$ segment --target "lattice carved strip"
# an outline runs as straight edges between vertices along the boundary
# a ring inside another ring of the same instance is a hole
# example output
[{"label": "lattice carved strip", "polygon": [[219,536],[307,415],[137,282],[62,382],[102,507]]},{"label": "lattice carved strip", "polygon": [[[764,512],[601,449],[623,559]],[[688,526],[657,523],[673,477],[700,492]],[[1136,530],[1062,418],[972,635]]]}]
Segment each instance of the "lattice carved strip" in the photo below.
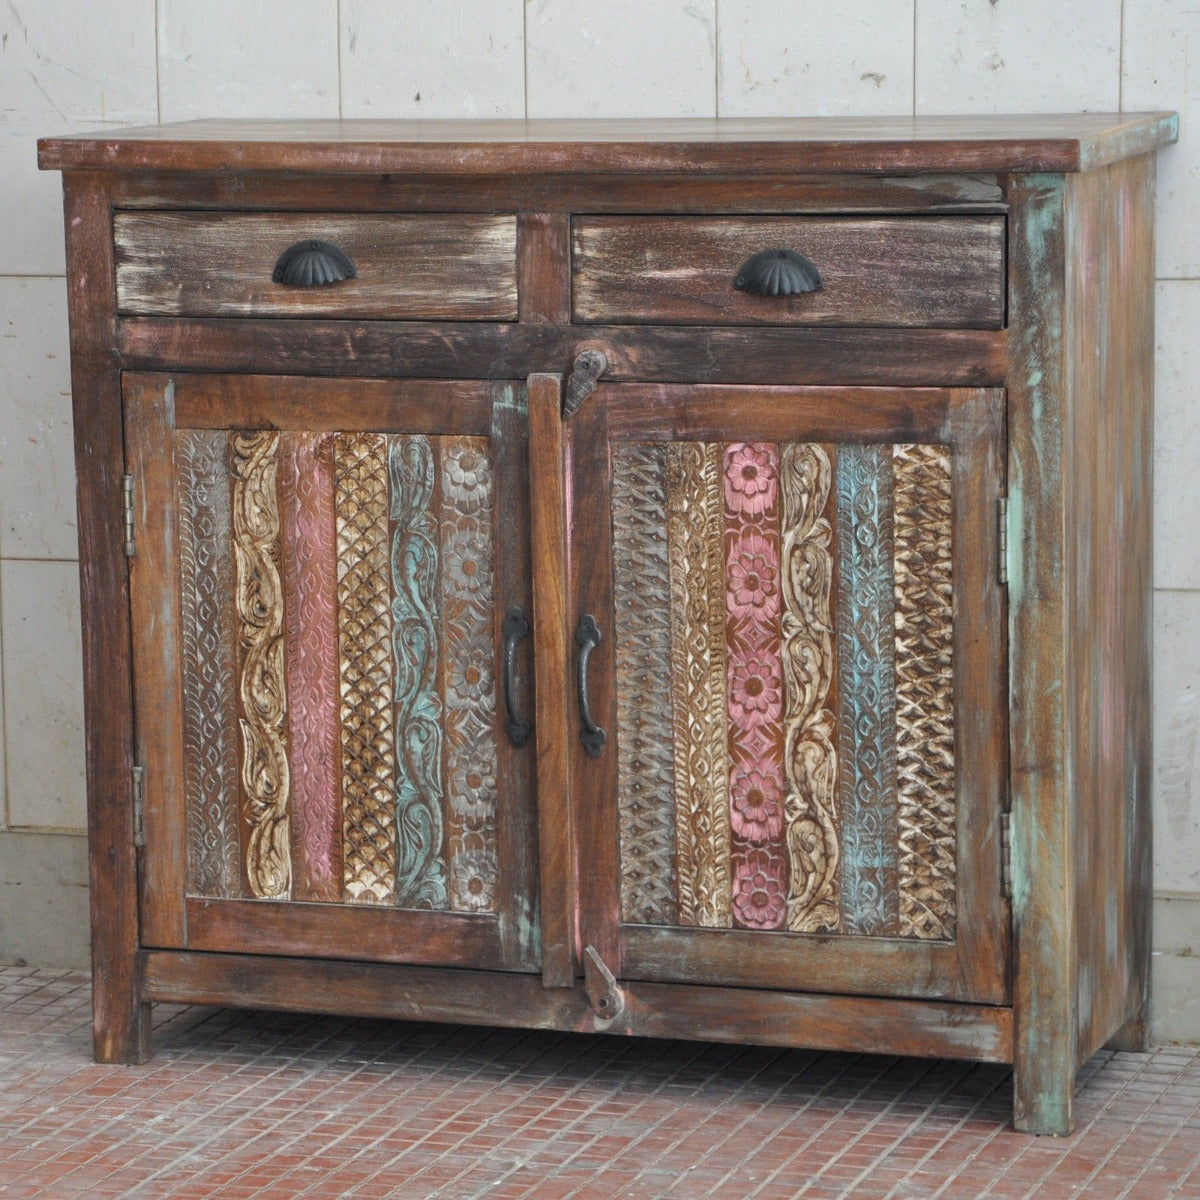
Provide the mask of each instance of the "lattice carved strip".
[{"label": "lattice carved strip", "polygon": [[384,436],[369,434],[337,434],[335,454],[335,502],[337,549],[342,802],[343,882],[345,898],[355,902],[384,903],[394,898],[396,869],[395,754],[393,726],[393,668],[388,537],[387,445]]},{"label": "lattice carved strip", "polygon": [[289,433],[282,435],[279,487],[284,533],[283,581],[287,624],[286,656],[292,774],[292,818],[293,896],[299,900],[337,901],[342,895],[342,818],[341,814],[337,589],[337,556],[334,508],[334,434]]},{"label": "lattice carved strip", "polygon": [[894,537],[897,780],[899,815],[899,877],[900,931],[903,936],[930,939],[949,939],[954,937],[956,904],[956,830],[953,696],[953,626],[951,465],[947,446],[901,444],[894,447],[895,508]]},{"label": "lattice carved strip", "polygon": [[618,771],[618,820],[620,845],[621,915],[626,922],[674,925],[678,920],[675,863],[675,791],[673,764],[671,687],[663,665],[671,660],[670,590],[666,520],[666,446],[662,444],[618,444],[613,451],[612,504]]}]

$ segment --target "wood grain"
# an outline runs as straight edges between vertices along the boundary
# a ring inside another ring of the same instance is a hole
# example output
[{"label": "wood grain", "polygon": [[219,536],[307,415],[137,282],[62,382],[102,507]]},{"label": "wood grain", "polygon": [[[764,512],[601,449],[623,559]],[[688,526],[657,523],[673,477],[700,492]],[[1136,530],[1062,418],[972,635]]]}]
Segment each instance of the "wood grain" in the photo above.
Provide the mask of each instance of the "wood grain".
[{"label": "wood grain", "polygon": [[568,612],[567,519],[564,474],[565,465],[560,413],[562,377],[542,374],[528,380],[530,489],[537,500],[531,511],[531,559],[533,566],[533,648],[535,673],[537,749],[538,855],[541,907],[542,978],[547,988],[568,988],[574,984],[578,955],[575,933],[575,852],[568,778],[569,646]]},{"label": "wood grain", "polygon": [[1177,137],[1177,117],[1168,113],[1120,114],[737,119],[405,121],[199,121],[39,140],[39,165],[44,168],[238,170],[251,158],[258,170],[335,172],[347,174],[440,173],[468,176],[513,173],[671,172],[676,173],[896,173],[972,171],[1069,171],[1092,168],[1119,158],[1147,153]]},{"label": "wood grain", "polygon": [[377,376],[518,379],[549,366],[566,375],[580,350],[599,347],[610,361],[606,379],[687,383],[720,382],[771,385],[823,385],[988,386],[1004,382],[1007,358],[1006,331],[849,329],[827,328],[751,329],[608,326],[578,327],[413,322],[405,326],[402,340],[386,322],[234,321],[125,318],[117,331],[121,352],[130,366],[143,370],[232,371],[277,374],[283,366],[296,375],[351,377]]},{"label": "wood grain", "polygon": [[[1004,220],[999,217],[826,218],[822,217],[703,218],[689,217],[580,217],[573,222],[573,316],[579,322],[734,325],[770,324],[1000,328],[1004,317]],[[779,248],[798,251],[817,264],[824,288],[806,295],[763,297],[738,290],[733,284],[744,262],[757,252]]]},{"label": "wood grain", "polygon": [[570,320],[570,220],[566,213],[523,212],[518,219],[517,239],[519,319],[523,322],[537,324],[567,324]]},{"label": "wood grain", "polygon": [[[185,792],[183,662],[180,629],[179,548],[175,483],[177,471],[172,426],[172,380],[127,375],[123,382],[127,466],[134,477],[135,555],[122,565],[128,574],[135,717],[131,737],[136,763],[154,766],[144,774],[144,849],[141,857],[138,935],[143,944],[174,947],[186,946],[187,843],[188,825]],[[236,777],[236,748],[231,839],[241,886],[241,790]],[[129,823],[120,823],[115,833],[132,842],[132,808]],[[237,690],[237,668],[229,680],[231,690]],[[227,735],[236,740],[235,727]]]},{"label": "wood grain", "polygon": [[582,990],[543,989],[536,980],[496,973],[243,955],[152,952],[143,956],[147,995],[159,1002],[247,1006],[297,1012],[326,1011],[345,1015],[397,1019],[434,1019],[452,1022],[790,1046],[857,1053],[864,1041],[881,1053],[1006,1062],[1011,1058],[1012,1022],[1010,1009],[856,997],[841,997],[746,990],[733,994],[710,988],[639,983],[623,984],[628,1009],[619,1023],[601,1020],[591,1009]]},{"label": "wood grain", "polygon": [[[515,217],[474,215],[280,214],[141,212],[115,215],[117,305],[119,313],[211,316],[264,315],[515,320],[517,312]],[[335,244],[355,263],[356,275],[337,284],[312,287],[289,287],[272,281],[277,258],[295,243],[315,239]]]},{"label": "wood grain", "polygon": [[139,943],[137,853],[133,845],[132,748],[133,740],[131,633],[127,571],[121,523],[124,458],[119,364],[113,356],[117,330],[111,300],[116,283],[111,238],[111,175],[76,172],[63,177],[67,291],[70,313],[72,410],[77,474],[83,662],[85,764],[88,798],[89,868],[94,1055],[101,1062],[143,1062],[150,1053],[150,1009],[142,993],[137,957]]},{"label": "wood grain", "polygon": [[530,262],[522,246],[524,221],[536,225],[550,218],[562,220],[567,213],[613,212],[744,213],[763,212],[1003,212],[1006,198],[996,174],[920,174],[893,176],[806,174],[694,174],[584,175],[491,174],[475,177],[469,190],[453,175],[332,175],[325,173],[263,172],[250,165],[239,173],[197,174],[180,171],[129,171],[114,178],[114,202],[122,209],[227,209],[259,211],[384,212],[518,212],[518,300],[523,313],[529,298]]}]

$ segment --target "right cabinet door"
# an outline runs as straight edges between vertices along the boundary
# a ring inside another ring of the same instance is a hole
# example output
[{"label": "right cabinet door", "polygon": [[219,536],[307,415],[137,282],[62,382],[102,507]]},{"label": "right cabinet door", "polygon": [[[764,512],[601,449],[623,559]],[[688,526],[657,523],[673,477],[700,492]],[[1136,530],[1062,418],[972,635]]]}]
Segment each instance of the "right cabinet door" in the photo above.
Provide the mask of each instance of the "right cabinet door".
[{"label": "right cabinet door", "polygon": [[604,385],[566,425],[570,592],[580,706],[605,737],[572,738],[571,805],[578,855],[582,947],[592,946],[618,978],[1007,1003],[1009,920],[1001,882],[1001,821],[1007,772],[1005,604],[999,573],[998,499],[1004,494],[1004,395],[995,390]]}]

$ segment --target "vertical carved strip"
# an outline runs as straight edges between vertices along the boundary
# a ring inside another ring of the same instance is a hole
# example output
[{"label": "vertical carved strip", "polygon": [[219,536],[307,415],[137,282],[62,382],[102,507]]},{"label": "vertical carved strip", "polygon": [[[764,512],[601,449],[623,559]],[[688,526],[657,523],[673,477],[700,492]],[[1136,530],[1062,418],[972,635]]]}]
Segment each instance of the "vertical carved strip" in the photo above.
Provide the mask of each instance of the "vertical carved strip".
[{"label": "vertical carved strip", "polygon": [[837,461],[839,576],[838,599],[838,667],[842,678],[838,751],[841,782],[843,931],[868,935],[896,935],[898,927],[893,565],[892,536],[892,454],[890,446],[847,445],[840,448]]},{"label": "vertical carved strip", "polygon": [[343,882],[345,897],[354,902],[385,903],[394,897],[396,868],[395,755],[392,718],[393,678],[388,541],[387,447],[384,436],[369,434],[337,434],[335,445],[335,494],[341,731]]},{"label": "vertical carved strip", "polygon": [[677,443],[667,447],[667,522],[670,589],[672,701],[679,924],[726,928],[732,925],[727,750],[722,455],[719,443]]},{"label": "vertical carved strip", "polygon": [[675,825],[671,701],[671,689],[664,668],[670,657],[670,603],[666,519],[666,446],[619,444],[613,451],[612,503],[618,771],[618,810],[622,919],[627,922],[670,925],[678,922],[675,865]]},{"label": "vertical carved strip", "polygon": [[895,503],[894,541],[897,764],[899,820],[900,933],[908,938],[949,939],[954,937],[956,906],[956,838],[953,685],[952,501],[949,448],[933,445],[898,445],[894,447]]},{"label": "vertical carved strip", "polygon": [[395,793],[397,829],[396,902],[400,907],[441,909],[447,906],[446,868],[443,859],[443,812],[442,703],[439,694],[439,573],[437,531],[431,514],[436,512],[436,483],[434,453],[427,437],[390,437],[387,464],[391,483],[391,556],[395,718],[397,763]]},{"label": "vertical carved strip", "polygon": [[779,456],[776,446],[763,443],[737,443],[727,446],[724,457],[725,540],[728,667],[729,793],[734,923],[749,929],[781,929],[785,924],[789,876],[784,834],[783,705],[779,511]]},{"label": "vertical carved strip", "polygon": [[282,587],[278,569],[280,524],[276,487],[279,434],[269,431],[231,434],[232,528],[235,569],[235,599],[241,655],[240,674],[242,777],[245,798],[244,821],[249,830],[244,869],[251,895],[262,898],[288,898],[291,884],[290,841],[288,820],[290,775],[286,743],[286,701],[283,634],[284,618]]},{"label": "vertical carved strip", "polygon": [[493,479],[487,438],[447,437],[440,438],[442,509],[440,528],[442,572],[443,689],[447,774],[446,835],[450,909],[460,912],[495,912],[498,868],[496,838],[497,776],[495,648],[493,642],[494,586]]},{"label": "vertical carved strip", "polygon": [[238,897],[241,893],[237,744],[236,677],[230,495],[227,459],[228,438],[224,432],[184,430],[176,434],[179,505],[179,537],[183,664],[184,767],[188,830],[188,885],[190,894],[207,897]]},{"label": "vertical carved strip", "polygon": [[284,433],[281,437],[279,488],[284,536],[283,584],[287,619],[286,657],[292,775],[292,837],[293,897],[301,900],[340,901],[342,889],[342,822],[340,806],[340,747],[338,678],[337,565],[334,507],[334,435],[328,434]]},{"label": "vertical carved strip", "polygon": [[786,814],[790,872],[787,928],[794,932],[833,932],[838,929],[840,913],[838,879],[837,753],[833,741],[837,718],[828,706],[835,665],[831,612],[832,556],[832,527],[825,514],[833,488],[830,456],[820,445],[788,444],[781,448],[780,482],[783,504],[782,530],[783,666],[786,688],[784,769],[787,785]]}]

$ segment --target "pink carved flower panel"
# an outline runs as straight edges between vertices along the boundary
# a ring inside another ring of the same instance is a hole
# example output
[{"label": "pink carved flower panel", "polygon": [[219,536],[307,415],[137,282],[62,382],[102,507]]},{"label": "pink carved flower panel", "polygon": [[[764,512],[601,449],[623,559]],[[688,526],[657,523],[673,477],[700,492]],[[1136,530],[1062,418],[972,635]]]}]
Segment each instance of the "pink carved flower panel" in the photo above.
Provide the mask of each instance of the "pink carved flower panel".
[{"label": "pink carved flower panel", "polygon": [[728,551],[728,601],[731,614],[738,620],[772,621],[778,617],[780,608],[778,548],[775,544],[756,530],[751,529],[744,532],[733,541]]},{"label": "pink carved flower panel", "polygon": [[778,466],[777,453],[773,445],[757,443],[734,443],[727,447],[725,453],[725,493],[726,505],[731,512],[753,515],[761,515],[774,506],[777,494]]},{"label": "pink carved flower panel", "polygon": [[730,784],[731,820],[733,832],[744,841],[763,842],[778,838],[783,829],[784,803],[779,768],[768,759],[757,760],[733,766]]},{"label": "pink carved flower panel", "polygon": [[768,721],[779,721],[782,716],[782,672],[780,659],[775,655],[750,653],[732,656],[730,660],[729,694],[730,716],[735,726],[756,727]]},{"label": "pink carved flower panel", "polygon": [[745,856],[734,860],[733,906],[736,919],[744,927],[754,929],[778,929],[783,925],[786,909],[786,886],[782,862],[764,850],[751,850]]}]

